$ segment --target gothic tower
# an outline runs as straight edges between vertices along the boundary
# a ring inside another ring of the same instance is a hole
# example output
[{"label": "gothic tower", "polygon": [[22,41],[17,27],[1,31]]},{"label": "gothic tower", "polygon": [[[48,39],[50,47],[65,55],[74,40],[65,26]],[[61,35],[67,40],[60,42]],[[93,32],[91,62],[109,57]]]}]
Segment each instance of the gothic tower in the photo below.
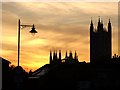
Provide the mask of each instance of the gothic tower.
[{"label": "gothic tower", "polygon": [[91,19],[90,30],[90,62],[93,63],[104,63],[108,62],[108,61],[111,57],[111,51],[112,53],[111,49],[112,51],[111,46],[111,32],[112,28],[110,20],[109,19],[108,26],[108,30],[106,30],[103,26],[103,21],[99,20],[101,19],[99,17],[97,29],[98,30],[94,29],[93,21]]}]

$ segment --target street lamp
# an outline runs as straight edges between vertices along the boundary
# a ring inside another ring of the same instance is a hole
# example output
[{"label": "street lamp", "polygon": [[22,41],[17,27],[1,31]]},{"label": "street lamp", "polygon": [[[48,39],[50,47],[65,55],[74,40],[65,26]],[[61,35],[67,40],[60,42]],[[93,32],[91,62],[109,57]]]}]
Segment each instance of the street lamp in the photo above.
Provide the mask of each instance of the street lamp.
[{"label": "street lamp", "polygon": [[18,21],[18,65],[19,67],[20,54],[20,32],[21,26],[23,28],[28,27],[32,27],[32,29],[33,30],[29,31],[32,35],[36,35],[34,34],[38,32],[35,30],[35,28],[34,24],[32,25],[21,25],[20,18]]}]

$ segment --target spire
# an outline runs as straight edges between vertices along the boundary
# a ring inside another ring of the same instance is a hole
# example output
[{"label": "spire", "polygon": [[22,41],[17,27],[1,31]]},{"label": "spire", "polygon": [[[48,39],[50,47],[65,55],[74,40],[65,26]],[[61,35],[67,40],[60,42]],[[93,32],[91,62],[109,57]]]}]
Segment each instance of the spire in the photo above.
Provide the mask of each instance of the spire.
[{"label": "spire", "polygon": [[57,59],[57,49],[55,52],[55,59]]},{"label": "spire", "polygon": [[91,25],[93,25],[92,16],[91,18]]},{"label": "spire", "polygon": [[91,16],[91,18],[90,29],[91,34],[92,33],[94,29],[92,18]]},{"label": "spire", "polygon": [[98,23],[100,23],[100,16],[98,16]]},{"label": "spire", "polygon": [[61,50],[59,50],[59,60],[61,60]]},{"label": "spire", "polygon": [[108,32],[111,32],[111,22],[109,18],[108,27]]},{"label": "spire", "polygon": [[73,59],[72,55],[72,51],[70,50],[69,56],[72,60]]},{"label": "spire", "polygon": [[101,18],[101,29],[103,32],[103,20]]},{"label": "spire", "polygon": [[110,17],[109,19],[109,23],[112,23],[110,21]]},{"label": "spire", "polygon": [[55,51],[54,49],[53,56],[53,62],[55,59]]},{"label": "spire", "polygon": [[52,51],[50,49],[50,65],[52,62]]},{"label": "spire", "polygon": [[101,27],[100,17],[99,15],[98,22],[97,30],[100,31]]},{"label": "spire", "polygon": [[75,49],[75,53],[74,57],[75,61],[77,58],[77,54]]},{"label": "spire", "polygon": [[69,57],[67,55],[67,51],[66,49],[66,54],[65,58]]}]

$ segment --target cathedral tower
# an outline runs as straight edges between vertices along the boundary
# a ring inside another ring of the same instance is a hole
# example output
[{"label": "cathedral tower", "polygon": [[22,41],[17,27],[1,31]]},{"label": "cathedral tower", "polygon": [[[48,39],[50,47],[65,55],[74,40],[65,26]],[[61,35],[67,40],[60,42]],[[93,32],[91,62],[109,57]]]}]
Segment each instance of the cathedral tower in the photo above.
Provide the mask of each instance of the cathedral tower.
[{"label": "cathedral tower", "polygon": [[111,52],[112,49],[111,48],[111,43],[112,45],[111,40],[111,32],[112,28],[110,20],[109,19],[108,26],[108,30],[106,30],[103,26],[103,21],[99,20],[101,19],[99,17],[98,22],[97,30],[94,30],[94,27],[93,22],[91,19],[90,30],[90,62],[93,63],[104,63],[108,62],[108,61],[111,57],[112,50]]}]

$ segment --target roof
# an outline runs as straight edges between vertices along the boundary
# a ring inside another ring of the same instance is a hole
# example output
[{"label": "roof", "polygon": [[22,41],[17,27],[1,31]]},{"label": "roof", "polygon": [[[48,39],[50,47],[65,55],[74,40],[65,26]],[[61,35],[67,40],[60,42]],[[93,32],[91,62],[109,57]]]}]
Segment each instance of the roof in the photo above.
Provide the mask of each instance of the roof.
[{"label": "roof", "polygon": [[2,61],[2,63],[6,63],[10,64],[11,62],[1,57],[0,58]]}]

